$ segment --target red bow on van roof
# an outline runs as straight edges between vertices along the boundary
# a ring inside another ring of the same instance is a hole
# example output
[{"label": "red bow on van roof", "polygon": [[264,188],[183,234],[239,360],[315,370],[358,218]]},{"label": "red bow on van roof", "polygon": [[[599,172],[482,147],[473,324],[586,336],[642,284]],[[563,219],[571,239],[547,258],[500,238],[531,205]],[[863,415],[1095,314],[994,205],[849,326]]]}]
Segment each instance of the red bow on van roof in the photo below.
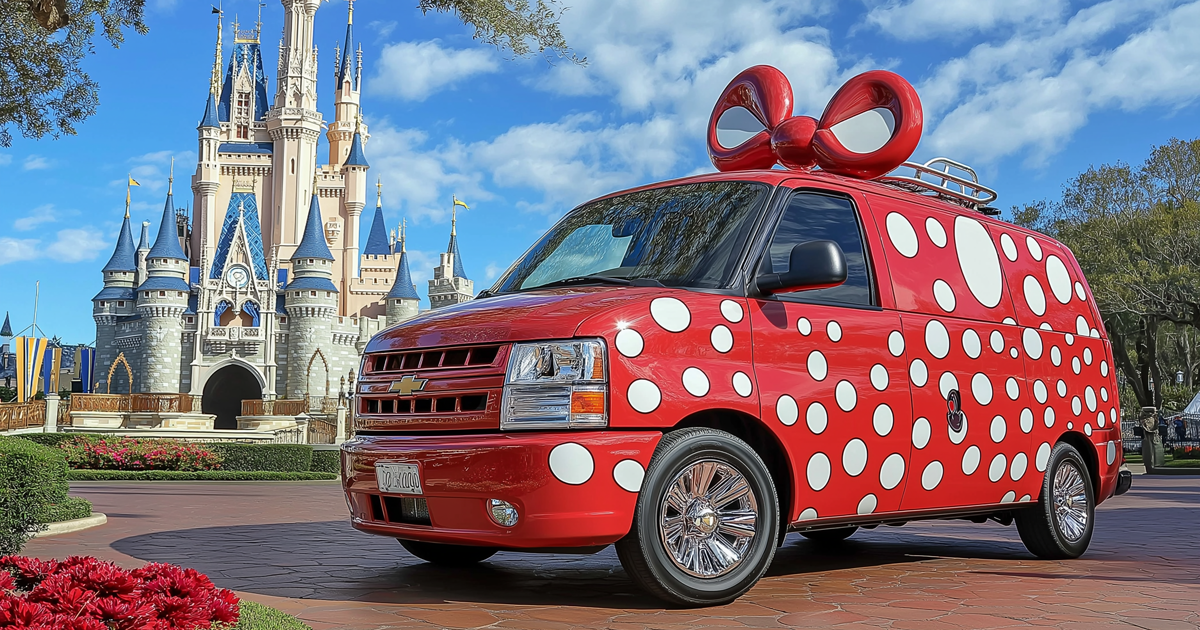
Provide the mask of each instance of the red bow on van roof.
[{"label": "red bow on van roof", "polygon": [[708,146],[711,159],[719,171],[771,168],[777,163],[791,169],[810,169],[818,166],[825,171],[858,178],[869,179],[884,175],[902,164],[914,151],[919,141],[923,124],[922,108],[916,91],[905,79],[892,72],[876,70],[857,75],[840,88],[826,107],[819,120],[806,116],[792,116],[793,95],[790,83],[780,70],[760,64],[743,71],[726,87],[711,114],[708,131]]}]

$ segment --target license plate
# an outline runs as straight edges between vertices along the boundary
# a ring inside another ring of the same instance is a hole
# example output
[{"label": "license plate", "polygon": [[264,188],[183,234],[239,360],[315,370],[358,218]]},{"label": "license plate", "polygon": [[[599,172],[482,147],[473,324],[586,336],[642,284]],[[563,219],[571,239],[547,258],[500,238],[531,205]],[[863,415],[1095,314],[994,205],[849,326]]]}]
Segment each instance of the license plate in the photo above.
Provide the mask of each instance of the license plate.
[{"label": "license plate", "polygon": [[423,495],[418,465],[409,463],[377,462],[375,465],[378,489],[383,493]]}]

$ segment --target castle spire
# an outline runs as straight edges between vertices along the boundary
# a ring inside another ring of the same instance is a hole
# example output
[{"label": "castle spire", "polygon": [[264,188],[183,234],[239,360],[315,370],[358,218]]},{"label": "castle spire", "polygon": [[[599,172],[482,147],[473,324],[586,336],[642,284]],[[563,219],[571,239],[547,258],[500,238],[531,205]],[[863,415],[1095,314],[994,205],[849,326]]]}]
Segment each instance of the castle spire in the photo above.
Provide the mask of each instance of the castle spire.
[{"label": "castle spire", "polygon": [[137,271],[136,252],[130,226],[130,219],[127,208],[125,217],[118,236],[118,240],[112,256],[102,271]]},{"label": "castle spire", "polygon": [[349,153],[343,166],[358,166],[370,168],[364,153],[361,135],[361,114],[357,120],[353,137]]},{"label": "castle spire", "polygon": [[387,238],[385,220],[381,205],[381,181],[377,185],[378,191],[377,204],[366,244],[362,252],[363,255],[385,256],[393,253]]},{"label": "castle spire", "polygon": [[470,209],[466,203],[452,196],[453,201],[452,210],[452,228],[447,253],[451,254],[453,259],[453,272],[455,277],[466,279],[465,271],[460,254],[456,236],[456,211],[457,207],[461,206],[468,210]]},{"label": "castle spire", "polygon": [[210,93],[214,95],[218,93],[220,88],[222,52],[223,34],[223,12],[220,8],[213,7],[213,13],[217,15],[217,34],[214,61],[210,82]]},{"label": "castle spire", "polygon": [[348,17],[346,35],[338,70],[337,83],[337,90],[340,91],[347,80],[351,80],[351,89],[358,90],[357,74],[353,66],[353,58],[351,54],[354,49],[353,34],[353,8],[354,0],[348,0]]},{"label": "castle spire", "polygon": [[321,259],[331,261],[335,260],[325,239],[317,189],[317,179],[314,173],[313,190],[310,206],[302,238],[292,257],[293,261],[303,258]]},{"label": "castle spire", "polygon": [[389,300],[403,299],[408,300],[420,300],[412,279],[405,247],[405,222],[401,222],[400,241],[400,260],[397,269],[396,277],[391,290],[385,298]]},{"label": "castle spire", "polygon": [[180,260],[188,260],[181,248],[178,233],[178,226],[175,209],[173,203],[173,193],[169,191],[164,204],[163,214],[158,233],[154,243],[147,255],[147,259],[161,259],[166,258]]}]

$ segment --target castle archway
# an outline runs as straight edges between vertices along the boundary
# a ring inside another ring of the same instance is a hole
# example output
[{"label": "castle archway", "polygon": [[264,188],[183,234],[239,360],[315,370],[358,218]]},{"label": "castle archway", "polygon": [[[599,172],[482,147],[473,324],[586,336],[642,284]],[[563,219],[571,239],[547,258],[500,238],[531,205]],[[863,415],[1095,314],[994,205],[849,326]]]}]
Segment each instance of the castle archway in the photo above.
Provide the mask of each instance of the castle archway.
[{"label": "castle archway", "polygon": [[221,368],[210,375],[204,386],[202,396],[202,409],[203,413],[216,415],[214,429],[237,429],[237,416],[241,414],[241,404],[244,399],[262,399],[262,389],[258,376],[242,365],[232,363]]}]

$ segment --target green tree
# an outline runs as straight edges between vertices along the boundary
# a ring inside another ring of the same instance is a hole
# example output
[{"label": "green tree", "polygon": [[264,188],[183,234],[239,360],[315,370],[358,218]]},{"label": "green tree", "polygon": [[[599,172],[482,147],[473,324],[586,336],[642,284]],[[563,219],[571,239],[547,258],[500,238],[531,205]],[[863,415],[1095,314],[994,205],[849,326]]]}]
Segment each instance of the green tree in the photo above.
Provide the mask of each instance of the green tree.
[{"label": "green tree", "polygon": [[[93,49],[97,27],[112,46],[119,48],[127,28],[144,35],[149,31],[144,21],[144,0],[0,0],[0,146],[11,146],[13,129],[23,137],[37,139],[48,135],[54,138],[76,134],[76,126],[95,113],[99,100],[99,85],[83,70],[82,61]],[[587,62],[571,53],[559,28],[559,19],[564,9],[558,0],[427,0],[418,0],[417,6],[424,14],[430,11],[453,13],[465,24],[474,28],[474,38],[524,57],[536,52],[548,57],[550,53],[580,64]]]}]

